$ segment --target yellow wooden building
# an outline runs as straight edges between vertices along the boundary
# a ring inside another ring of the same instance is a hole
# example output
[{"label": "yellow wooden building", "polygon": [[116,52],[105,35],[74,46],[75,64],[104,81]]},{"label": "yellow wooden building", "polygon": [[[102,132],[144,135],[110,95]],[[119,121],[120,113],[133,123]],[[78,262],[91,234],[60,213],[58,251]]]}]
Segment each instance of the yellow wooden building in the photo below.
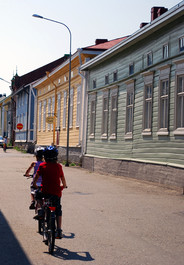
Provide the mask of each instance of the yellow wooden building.
[{"label": "yellow wooden building", "polygon": [[[69,73],[69,59],[63,63],[52,71],[50,73],[46,72],[45,76],[34,84],[37,91],[37,100],[36,104],[37,108],[37,117],[36,122],[37,126],[37,145],[44,146],[53,144],[57,145],[59,149],[59,153],[63,153],[62,158],[66,150],[67,142],[67,132],[68,110]],[[74,161],[79,162],[80,153],[83,140],[85,137],[85,130],[86,126],[85,121],[86,106],[85,81],[85,77],[80,72],[80,67],[82,64],[106,50],[123,39],[119,39],[111,41],[99,39],[97,39],[95,45],[79,49],[71,56],[71,74],[70,97],[70,106],[69,131],[70,161]]]}]

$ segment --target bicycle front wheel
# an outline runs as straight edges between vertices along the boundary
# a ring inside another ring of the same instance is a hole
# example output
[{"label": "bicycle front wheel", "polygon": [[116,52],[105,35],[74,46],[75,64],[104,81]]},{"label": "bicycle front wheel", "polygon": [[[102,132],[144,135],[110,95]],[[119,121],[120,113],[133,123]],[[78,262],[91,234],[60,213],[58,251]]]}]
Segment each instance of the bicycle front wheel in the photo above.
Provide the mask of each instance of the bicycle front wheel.
[{"label": "bicycle front wheel", "polygon": [[54,249],[55,241],[55,213],[53,212],[51,212],[48,220],[48,249],[50,254],[52,254]]}]

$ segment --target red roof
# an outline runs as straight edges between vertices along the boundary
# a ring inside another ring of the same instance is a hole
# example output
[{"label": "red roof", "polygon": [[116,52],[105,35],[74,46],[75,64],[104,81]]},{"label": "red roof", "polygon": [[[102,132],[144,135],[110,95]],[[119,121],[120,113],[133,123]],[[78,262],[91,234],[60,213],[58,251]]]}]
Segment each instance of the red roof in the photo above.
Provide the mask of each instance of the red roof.
[{"label": "red roof", "polygon": [[65,56],[58,59],[50,63],[32,71],[26,74],[21,76],[15,75],[12,80],[12,87],[13,91],[14,91],[22,87],[23,86],[25,86],[32,82],[33,82],[43,77],[46,73],[46,71],[51,71],[55,68],[61,64],[69,58],[69,55],[65,55]]},{"label": "red roof", "polygon": [[129,36],[124,36],[126,37],[123,37],[115,39],[108,41],[109,40],[105,41],[104,39],[104,42],[99,44],[90,46],[83,48],[83,49],[87,50],[85,49],[89,50],[87,49],[98,50],[106,50],[112,47],[122,41],[126,39]]}]

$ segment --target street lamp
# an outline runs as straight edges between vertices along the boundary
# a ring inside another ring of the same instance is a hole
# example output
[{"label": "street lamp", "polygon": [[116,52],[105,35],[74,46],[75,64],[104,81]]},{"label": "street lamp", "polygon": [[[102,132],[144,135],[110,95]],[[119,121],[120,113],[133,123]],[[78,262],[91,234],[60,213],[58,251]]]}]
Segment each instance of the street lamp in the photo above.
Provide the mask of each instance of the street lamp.
[{"label": "street lamp", "polygon": [[44,19],[52,22],[60,24],[66,27],[69,32],[70,38],[70,43],[69,60],[69,89],[68,94],[69,92],[68,99],[68,116],[67,133],[67,141],[66,158],[66,164],[65,166],[69,167],[69,128],[70,112],[70,91],[71,75],[71,42],[72,36],[71,31],[67,25],[61,22],[47,18],[44,17],[37,14],[33,14],[32,16],[36,18]]},{"label": "street lamp", "polygon": [[12,84],[10,82],[0,77],[0,81],[1,80],[10,84]]}]

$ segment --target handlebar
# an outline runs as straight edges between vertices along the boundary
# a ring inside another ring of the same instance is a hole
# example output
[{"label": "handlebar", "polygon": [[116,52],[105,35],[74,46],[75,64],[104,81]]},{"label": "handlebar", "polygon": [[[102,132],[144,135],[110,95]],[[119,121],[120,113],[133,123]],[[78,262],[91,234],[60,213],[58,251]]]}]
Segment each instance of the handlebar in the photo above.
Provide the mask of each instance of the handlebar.
[{"label": "handlebar", "polygon": [[31,174],[28,176],[25,174],[23,176],[28,178],[26,179],[33,178],[33,174]]}]

